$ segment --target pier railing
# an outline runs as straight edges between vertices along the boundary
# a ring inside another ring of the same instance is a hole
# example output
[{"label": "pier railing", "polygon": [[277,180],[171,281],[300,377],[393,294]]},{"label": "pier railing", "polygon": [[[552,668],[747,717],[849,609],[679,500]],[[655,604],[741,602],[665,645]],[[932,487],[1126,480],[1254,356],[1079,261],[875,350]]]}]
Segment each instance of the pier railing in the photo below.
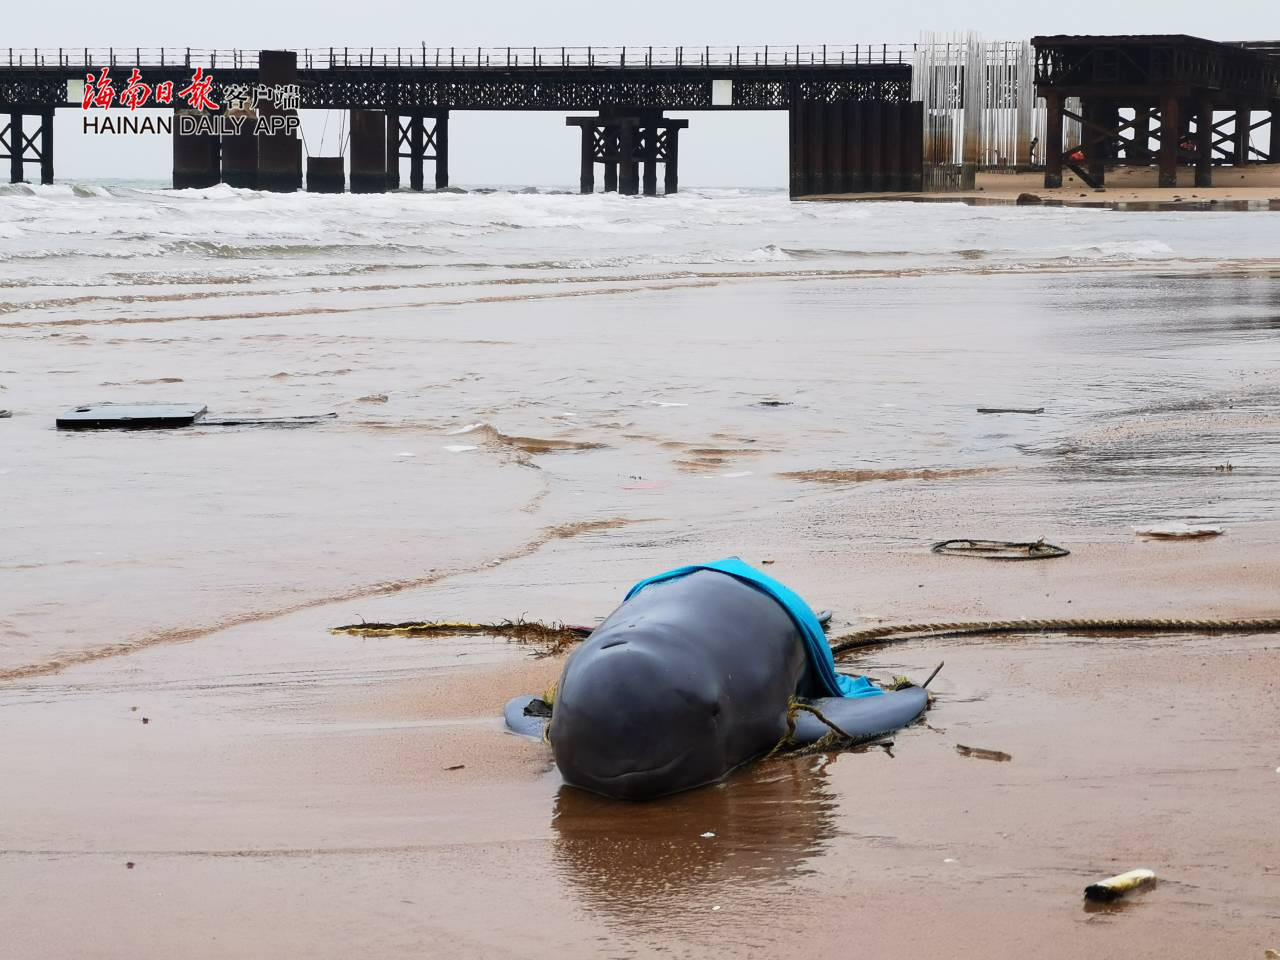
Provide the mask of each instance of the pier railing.
[{"label": "pier railing", "polygon": [[[916,44],[864,44],[854,45],[548,47],[426,47],[363,48],[341,47],[298,49],[298,67],[306,70],[387,68],[434,69],[562,69],[570,67],[634,69],[694,67],[820,67],[911,63]],[[9,48],[0,52],[12,68],[55,68],[147,67],[249,70],[258,67],[258,50],[229,49],[112,47],[106,48]]]}]

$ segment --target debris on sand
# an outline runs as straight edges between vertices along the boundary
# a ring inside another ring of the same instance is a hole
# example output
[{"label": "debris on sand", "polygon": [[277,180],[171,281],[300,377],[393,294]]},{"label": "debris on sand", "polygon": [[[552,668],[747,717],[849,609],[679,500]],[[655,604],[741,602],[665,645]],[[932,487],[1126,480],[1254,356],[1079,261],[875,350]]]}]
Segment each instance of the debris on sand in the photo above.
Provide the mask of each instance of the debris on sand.
[{"label": "debris on sand", "polygon": [[218,418],[208,418],[206,406],[198,404],[141,404],[92,403],[79,406],[57,417],[55,423],[58,430],[140,430],[175,429],[192,426],[197,423],[205,427],[269,426],[274,427],[288,427],[312,425],[337,418],[336,412],[318,415],[253,417],[235,415]]},{"label": "debris on sand", "polygon": [[1137,536],[1154,539],[1197,539],[1215,537],[1225,533],[1225,528],[1219,525],[1191,525],[1181,522],[1171,522],[1167,523],[1132,527]]},{"label": "debris on sand", "polygon": [[973,539],[966,539],[944,540],[932,545],[931,552],[942,555],[975,557],[994,560],[1022,560],[1055,558],[1069,556],[1069,550],[1050,543],[1043,538],[1034,542],[1013,542]]},{"label": "debris on sand", "polygon": [[160,429],[190,426],[205,415],[207,408],[200,404],[125,404],[99,403],[81,405],[56,418],[55,425],[60,430],[87,429]]},{"label": "debris on sand", "polygon": [[978,759],[988,760],[998,762],[1008,762],[1013,759],[1011,754],[1002,751],[972,747],[961,744],[954,745],[958,753],[963,756]]},{"label": "debris on sand", "polygon": [[1140,868],[1091,884],[1085,888],[1084,895],[1086,899],[1105,902],[1114,900],[1134,890],[1154,884],[1156,880],[1156,874],[1150,869]]},{"label": "debris on sand", "polygon": [[589,635],[593,628],[579,625],[549,624],[534,621],[515,620],[493,623],[445,622],[414,621],[397,623],[367,622],[332,627],[330,633],[371,638],[397,636],[431,638],[429,637],[481,635],[506,637],[520,642],[538,645],[541,651],[549,655],[558,653]]},{"label": "debris on sand", "polygon": [[999,407],[978,407],[976,412],[983,414],[1043,414],[1046,409],[1042,406],[1033,408]]},{"label": "debris on sand", "polygon": [[823,469],[783,472],[778,475],[785,479],[833,484],[904,480],[932,480],[966,478],[998,472],[999,468],[980,467],[976,468],[901,468],[879,469]]}]

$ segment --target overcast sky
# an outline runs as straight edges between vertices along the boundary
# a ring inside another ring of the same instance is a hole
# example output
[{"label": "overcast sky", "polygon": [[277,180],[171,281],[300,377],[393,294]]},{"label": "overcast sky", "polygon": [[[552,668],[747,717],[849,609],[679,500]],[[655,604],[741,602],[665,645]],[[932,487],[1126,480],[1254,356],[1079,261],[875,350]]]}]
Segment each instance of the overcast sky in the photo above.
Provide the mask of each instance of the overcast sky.
[{"label": "overcast sky", "polygon": [[[1280,40],[1280,8],[1274,0],[1227,0],[1209,4],[1184,0],[1082,0],[1049,3],[1042,0],[892,0],[882,3],[825,0],[716,3],[671,0],[625,3],[471,0],[467,2],[410,4],[389,0],[295,3],[237,0],[145,6],[73,0],[52,5],[12,4],[5,10],[3,42],[14,47],[235,47],[248,48],[444,46],[710,45],[899,43],[916,41],[921,30],[978,30],[989,39],[1020,39],[1054,33],[1184,33],[1220,40]],[[451,132],[451,173],[454,184],[573,184],[577,179],[578,131],[564,127],[563,113],[508,114],[455,112]],[[786,179],[786,122],[784,113],[686,114],[692,121],[681,142],[681,178],[686,185],[783,186]],[[61,111],[56,130],[57,179],[138,177],[168,179],[172,149],[166,136],[91,137],[81,132],[79,111]],[[313,153],[317,152],[325,114],[306,111],[303,127]],[[330,116],[324,153],[334,153],[338,117]]]}]

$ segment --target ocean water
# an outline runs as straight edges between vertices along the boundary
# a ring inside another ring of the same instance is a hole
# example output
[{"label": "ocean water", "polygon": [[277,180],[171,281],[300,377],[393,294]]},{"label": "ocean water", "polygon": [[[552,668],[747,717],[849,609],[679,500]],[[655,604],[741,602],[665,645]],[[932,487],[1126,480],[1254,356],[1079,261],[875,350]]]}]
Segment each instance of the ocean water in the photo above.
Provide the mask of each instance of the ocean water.
[{"label": "ocean water", "polygon": [[[131,183],[0,187],[0,408],[14,411],[0,426],[0,568],[0,669],[21,671],[81,651],[157,637],[185,637],[238,620],[488,565],[572,529],[643,529],[644,543],[732,544],[734,528],[785,508],[803,513],[805,535],[914,545],[957,535],[1132,537],[1132,525],[1162,520],[1213,521],[1239,530],[1276,519],[1277,427],[1280,422],[1280,219],[1266,213],[1163,213],[899,203],[792,203],[779,191],[691,190],[667,199],[502,190],[458,194],[270,195],[224,187],[178,192]],[[209,426],[171,433],[57,433],[55,415],[88,401],[199,401],[215,416],[338,413],[332,423],[296,430]],[[978,406],[1045,408],[1042,414],[978,414]]]}]

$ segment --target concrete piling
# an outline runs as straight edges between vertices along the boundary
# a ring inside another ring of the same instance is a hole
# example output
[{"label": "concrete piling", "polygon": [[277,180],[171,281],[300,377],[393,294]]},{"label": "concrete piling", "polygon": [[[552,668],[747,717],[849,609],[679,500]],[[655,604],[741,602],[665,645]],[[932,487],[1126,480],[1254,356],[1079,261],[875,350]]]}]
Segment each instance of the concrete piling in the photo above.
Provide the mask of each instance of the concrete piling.
[{"label": "concrete piling", "polygon": [[355,110],[350,111],[350,188],[352,193],[380,193],[387,191],[386,150],[386,125],[384,112],[379,110]]},{"label": "concrete piling", "polygon": [[204,133],[184,135],[180,133],[182,116],[197,117],[200,113],[182,108],[174,110],[172,138],[173,156],[173,168],[172,181],[174,189],[202,189],[216,185],[220,180],[220,148],[219,139],[216,135]]},{"label": "concrete piling", "polygon": [[233,187],[245,189],[256,189],[258,185],[258,139],[253,131],[257,116],[255,111],[247,109],[227,109],[226,114],[244,118],[239,133],[228,133],[221,136],[221,181]]},{"label": "concrete piling", "polygon": [[345,189],[345,158],[341,156],[329,157],[309,156],[307,160],[306,177],[306,191],[316,193],[343,193]]},{"label": "concrete piling", "polygon": [[[256,185],[258,189],[280,192],[293,192],[302,187],[301,155],[299,138],[284,131],[272,133],[257,133],[256,138]],[[258,84],[271,92],[280,87],[298,85],[297,56],[296,51],[280,51],[264,50],[259,53]],[[258,101],[258,115],[265,119],[276,117],[297,117],[297,109],[277,106],[271,95]]]}]

